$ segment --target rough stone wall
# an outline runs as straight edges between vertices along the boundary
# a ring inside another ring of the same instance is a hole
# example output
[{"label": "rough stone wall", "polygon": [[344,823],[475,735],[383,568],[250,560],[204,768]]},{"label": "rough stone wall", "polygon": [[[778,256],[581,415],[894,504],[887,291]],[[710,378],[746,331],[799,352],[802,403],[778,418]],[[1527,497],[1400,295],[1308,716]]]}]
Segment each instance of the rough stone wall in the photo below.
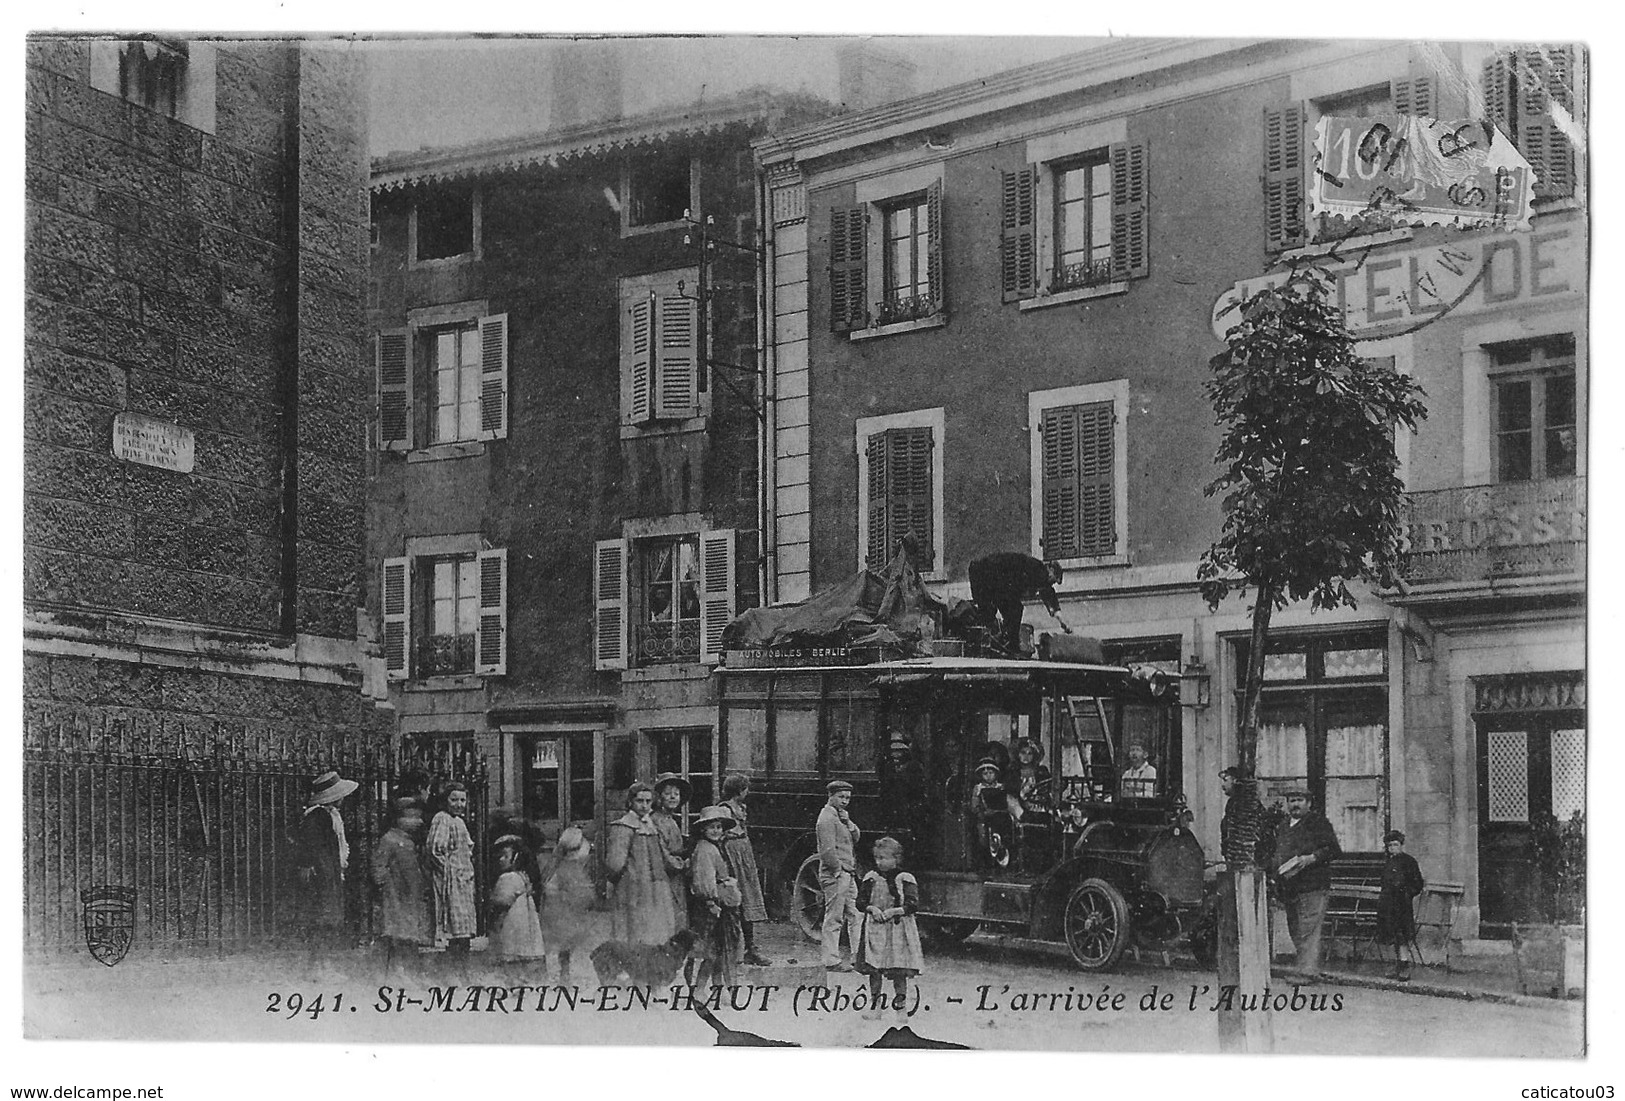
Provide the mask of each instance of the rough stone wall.
[{"label": "rough stone wall", "polygon": [[279,759],[326,767],[386,762],[394,720],[348,684],[311,682],[99,658],[25,653],[23,666],[24,746],[31,750],[91,751],[112,756]]},{"label": "rough stone wall", "polygon": [[[29,42],[27,97],[24,596],[36,608],[113,612],[258,632],[353,636],[362,475],[359,415],[364,167],[354,70],[339,55],[316,57],[285,44],[221,43],[216,54],[216,129],[210,134],[90,87],[88,43],[69,39]],[[171,421],[196,432],[195,469],[187,474],[120,461],[111,455],[111,421],[124,409]],[[298,559],[290,562],[282,527],[289,355],[299,353]],[[301,154],[297,223],[290,218],[293,174],[287,170],[293,79],[302,70],[297,92]],[[298,294],[286,278],[294,269],[297,224]]]}]

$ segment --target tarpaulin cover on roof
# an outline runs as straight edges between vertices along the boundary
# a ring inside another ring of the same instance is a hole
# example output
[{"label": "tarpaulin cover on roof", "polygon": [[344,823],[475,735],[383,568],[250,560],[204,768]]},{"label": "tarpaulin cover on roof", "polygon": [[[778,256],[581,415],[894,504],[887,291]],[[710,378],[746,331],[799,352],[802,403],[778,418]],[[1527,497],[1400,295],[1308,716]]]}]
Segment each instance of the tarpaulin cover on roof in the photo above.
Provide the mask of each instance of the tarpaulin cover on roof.
[{"label": "tarpaulin cover on roof", "polygon": [[722,642],[725,649],[779,648],[814,645],[904,645],[925,643],[940,633],[945,619],[950,618],[950,607],[927,590],[905,547],[899,551],[881,573],[867,568],[796,606],[749,609],[726,626]]}]

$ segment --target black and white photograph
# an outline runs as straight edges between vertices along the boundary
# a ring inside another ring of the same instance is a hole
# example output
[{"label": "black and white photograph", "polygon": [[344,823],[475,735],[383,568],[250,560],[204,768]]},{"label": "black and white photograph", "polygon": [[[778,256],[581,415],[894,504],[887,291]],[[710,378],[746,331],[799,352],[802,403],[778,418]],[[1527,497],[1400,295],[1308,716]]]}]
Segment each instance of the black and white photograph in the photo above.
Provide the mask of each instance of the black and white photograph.
[{"label": "black and white photograph", "polygon": [[[1505,1096],[1527,1087],[1625,1085],[1586,1070],[1612,988],[1589,957],[1602,899],[1588,889],[1588,472],[1592,415],[1590,81],[1602,46],[1466,20],[1447,38],[1353,17],[1338,34],[915,34],[700,34],[252,33],[138,20],[105,30],[28,28],[24,47],[20,754],[17,961],[22,1048],[52,1057],[52,1088],[11,1097],[261,1096],[174,1092],[71,1050],[244,1052],[287,1088],[327,1092],[294,1045],[431,1052],[469,1092],[501,1091],[555,1048],[590,1048],[598,1090],[624,1048],[934,1049],[931,1094],[952,1090],[952,1051],[1206,1056],[1218,1075],[1238,1056],[1340,1057],[1371,1094],[1401,1067],[1502,1065]],[[758,1065],[789,1079],[832,1065],[783,1052]]]}]

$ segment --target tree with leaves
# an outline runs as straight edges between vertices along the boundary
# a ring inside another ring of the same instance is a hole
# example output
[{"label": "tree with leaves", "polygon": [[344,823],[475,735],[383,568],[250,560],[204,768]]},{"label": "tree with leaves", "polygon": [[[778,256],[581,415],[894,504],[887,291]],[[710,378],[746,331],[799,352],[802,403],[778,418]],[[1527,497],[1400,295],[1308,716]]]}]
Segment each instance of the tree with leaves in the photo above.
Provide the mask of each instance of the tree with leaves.
[{"label": "tree with leaves", "polygon": [[[1385,362],[1361,357],[1324,271],[1313,267],[1290,272],[1282,283],[1258,291],[1240,304],[1240,321],[1227,332],[1227,350],[1213,358],[1206,390],[1223,434],[1215,459],[1221,473],[1204,489],[1208,496],[1221,498],[1224,518],[1221,536],[1202,557],[1198,573],[1202,594],[1213,610],[1232,594],[1253,593],[1252,620],[1239,733],[1239,764],[1251,812],[1240,815],[1244,831],[1255,831],[1259,818],[1254,785],[1263,666],[1272,614],[1305,598],[1317,609],[1356,605],[1349,581],[1396,587],[1403,545],[1403,496],[1394,441],[1398,430],[1413,430],[1426,413],[1419,386]],[[1250,837],[1231,847],[1245,858],[1231,863],[1238,908],[1267,916]],[[1247,940],[1260,935],[1257,922],[1242,922],[1236,933],[1241,960],[1261,960],[1268,980],[1268,949]]]}]

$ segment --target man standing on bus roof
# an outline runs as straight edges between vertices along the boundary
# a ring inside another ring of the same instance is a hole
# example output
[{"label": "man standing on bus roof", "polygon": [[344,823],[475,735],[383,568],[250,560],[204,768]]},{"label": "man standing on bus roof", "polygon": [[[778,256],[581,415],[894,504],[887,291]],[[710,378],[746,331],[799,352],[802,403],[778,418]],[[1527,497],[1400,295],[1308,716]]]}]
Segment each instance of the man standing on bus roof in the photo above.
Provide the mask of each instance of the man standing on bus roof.
[{"label": "man standing on bus roof", "polygon": [[995,614],[1004,622],[1004,648],[1011,654],[1018,653],[1025,600],[1038,598],[1067,634],[1073,633],[1060,615],[1060,604],[1055,589],[1062,579],[1062,570],[1058,563],[1045,563],[1029,555],[1013,552],[998,552],[973,560],[968,570],[972,599],[991,637],[997,638]]},{"label": "man standing on bus roof", "polygon": [[828,803],[819,813],[816,828],[819,863],[819,880],[824,902],[822,933],[823,964],[827,971],[850,972],[854,970],[849,956],[843,957],[841,950],[842,933],[846,934],[849,952],[855,953],[858,927],[855,846],[860,836],[860,829],[851,819],[847,810],[854,789],[847,781],[835,780],[827,783]]}]

